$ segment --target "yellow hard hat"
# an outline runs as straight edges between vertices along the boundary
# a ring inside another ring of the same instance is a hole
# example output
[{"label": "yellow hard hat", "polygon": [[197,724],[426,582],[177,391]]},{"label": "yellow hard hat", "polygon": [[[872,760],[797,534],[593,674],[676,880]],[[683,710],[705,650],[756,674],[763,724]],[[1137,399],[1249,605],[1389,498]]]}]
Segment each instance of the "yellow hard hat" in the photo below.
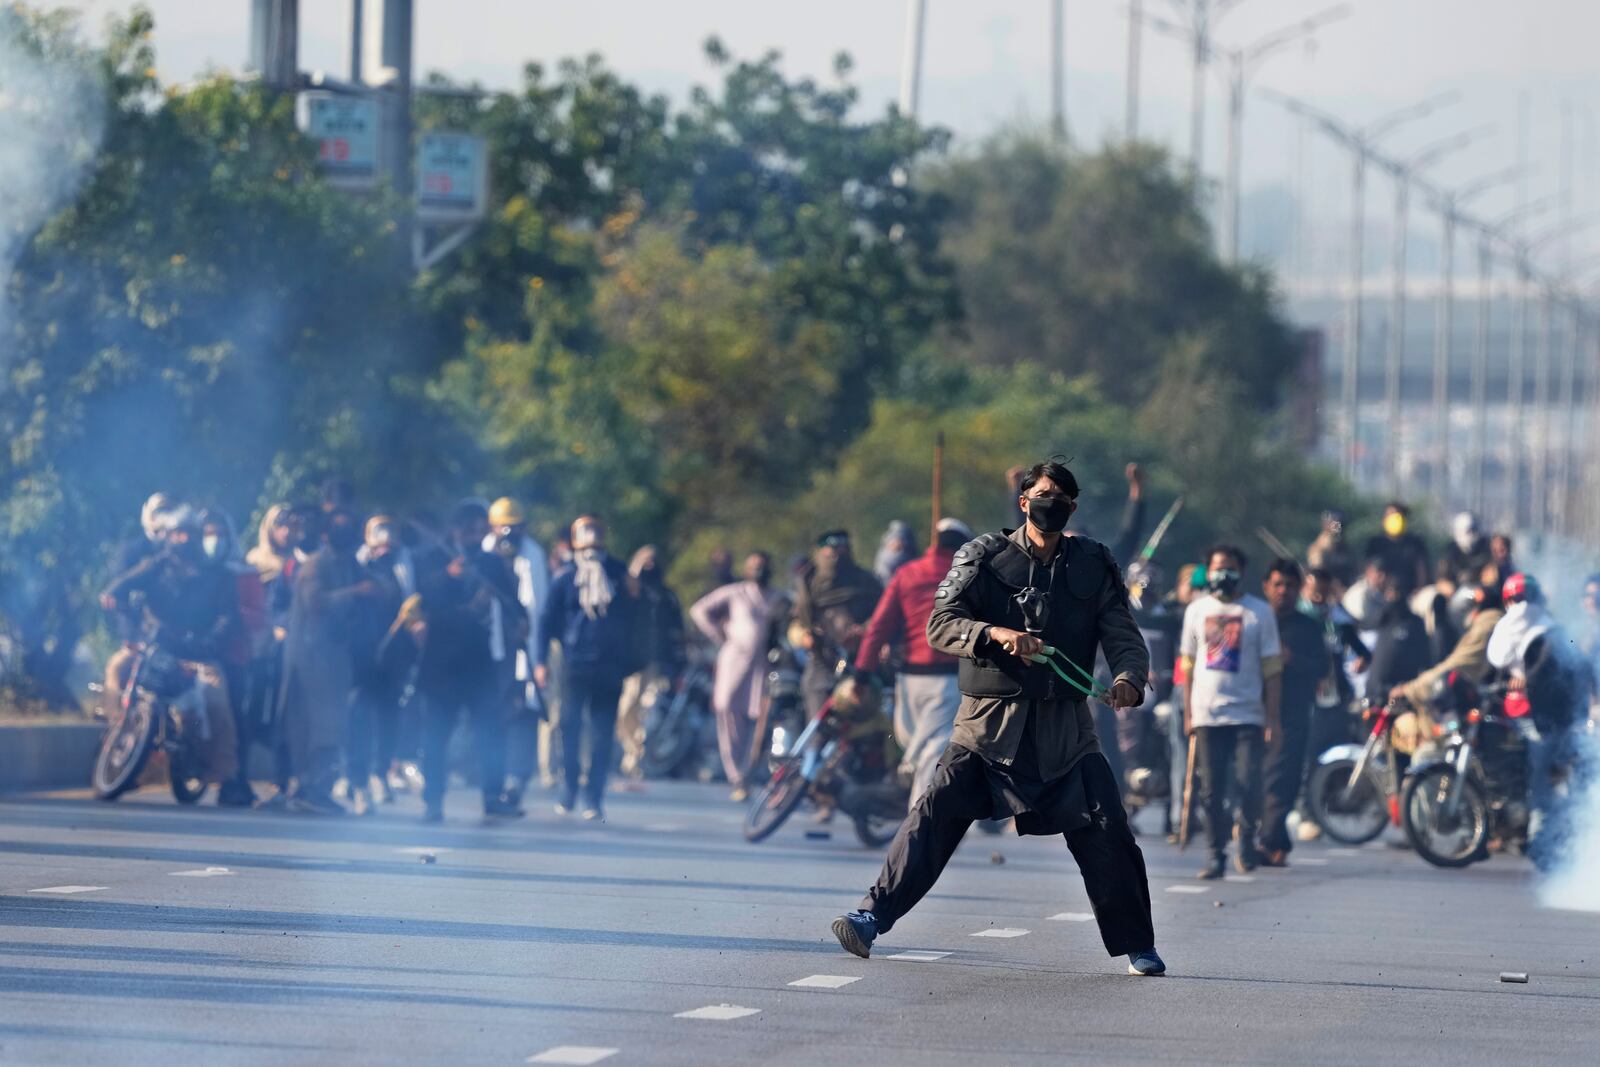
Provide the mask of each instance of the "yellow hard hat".
[{"label": "yellow hard hat", "polygon": [[488,517],[490,525],[494,527],[521,526],[525,521],[525,516],[519,504],[510,497],[501,497],[493,502],[489,509]]}]

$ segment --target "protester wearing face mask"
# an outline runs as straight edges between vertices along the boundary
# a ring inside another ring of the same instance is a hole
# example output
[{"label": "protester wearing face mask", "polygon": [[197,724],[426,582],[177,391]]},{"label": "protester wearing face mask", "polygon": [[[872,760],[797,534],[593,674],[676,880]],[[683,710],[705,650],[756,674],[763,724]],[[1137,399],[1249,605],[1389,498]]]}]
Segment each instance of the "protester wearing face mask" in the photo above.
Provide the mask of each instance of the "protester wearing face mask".
[{"label": "protester wearing face mask", "polygon": [[248,766],[252,746],[258,739],[265,745],[270,739],[255,728],[257,721],[241,712],[248,705],[252,666],[270,650],[273,641],[267,613],[265,591],[256,569],[245,562],[239,549],[233,521],[225,511],[215,508],[201,512],[201,545],[206,564],[228,574],[236,585],[237,622],[227,643],[222,664],[230,708],[234,710],[238,774],[219,790],[218,803],[224,806],[251,806],[256,799],[248,781]]},{"label": "protester wearing face mask", "polygon": [[395,767],[401,695],[411,663],[410,647],[390,640],[394,622],[404,599],[416,588],[402,583],[407,579],[414,583],[414,570],[409,560],[396,558],[405,553],[394,519],[379,514],[367,521],[357,559],[362,577],[371,584],[371,592],[352,604],[350,633],[353,690],[350,703],[344,763],[349,798],[354,815],[372,814],[374,800],[393,801],[387,776]]},{"label": "protester wearing face mask", "polygon": [[697,629],[719,648],[714,673],[712,702],[717,726],[719,751],[734,801],[743,802],[748,795],[744,776],[752,761],[755,726],[764,703],[767,674],[767,653],[773,621],[783,615],[787,600],[785,594],[772,586],[772,563],[766,551],[752,552],[744,562],[745,580],[727,584],[706,594],[691,607],[690,616]]},{"label": "protester wearing face mask", "polygon": [[1429,552],[1421,537],[1411,530],[1410,509],[1400,501],[1393,501],[1386,505],[1382,520],[1382,534],[1369,540],[1366,551],[1366,557],[1382,559],[1386,572],[1401,578],[1409,590],[1416,590],[1429,583],[1433,576]]},{"label": "protester wearing face mask", "polygon": [[1274,613],[1266,602],[1243,591],[1244,552],[1231,545],[1217,545],[1207,555],[1208,593],[1186,609],[1179,651],[1188,682],[1184,715],[1186,732],[1192,737],[1203,782],[1202,803],[1206,812],[1210,860],[1198,875],[1204,880],[1224,877],[1230,831],[1236,826],[1239,848],[1234,863],[1244,874],[1258,866],[1257,835],[1263,808],[1263,759],[1265,746],[1279,730],[1282,672],[1280,636]]},{"label": "protester wearing face mask", "polygon": [[279,698],[279,725],[288,753],[293,780],[283,802],[288,810],[301,814],[339,814],[345,811],[332,797],[332,787],[339,776],[342,752],[347,737],[349,706],[354,681],[352,637],[363,602],[381,593],[357,562],[356,553],[362,542],[362,529],[355,514],[336,509],[325,516],[323,545],[296,572],[284,653],[283,682]]},{"label": "protester wearing face mask", "polygon": [[618,714],[618,737],[623,749],[622,772],[632,778],[639,777],[645,742],[643,712],[648,698],[669,693],[686,660],[682,606],[676,594],[666,585],[658,549],[652,544],[636,550],[627,569],[636,586],[637,601],[635,617],[636,634],[633,641],[638,669],[625,679]]},{"label": "protester wearing face mask", "polygon": [[1016,531],[985,534],[960,549],[936,594],[926,631],[930,649],[956,657],[962,699],[949,746],[891,845],[879,878],[858,910],[835,919],[832,931],[846,950],[866,958],[876,937],[889,931],[932,887],[974,820],[1014,817],[1018,834],[1062,834],[1078,865],[1108,954],[1127,955],[1130,973],[1155,976],[1166,969],[1155,949],[1145,865],[1121,802],[1121,791],[1102,752],[1085,697],[1097,650],[1103,650],[1115,680],[1106,698],[1119,709],[1140,705],[1149,672],[1147,648],[1135,622],[1116,561],[1107,547],[1086,537],[1062,536],[1077,503],[1079,484],[1063,462],[1051,459],[1023,472],[1016,501],[1027,522]]},{"label": "protester wearing face mask", "polygon": [[855,562],[849,532],[836,528],[820,535],[813,556],[802,568],[795,582],[793,634],[797,644],[809,653],[802,675],[802,690],[809,716],[815,716],[835,687],[839,661],[856,649],[882,592],[881,582]]},{"label": "protester wearing face mask", "polygon": [[1443,563],[1448,567],[1448,572],[1458,586],[1473,585],[1481,568],[1491,562],[1489,539],[1484,535],[1476,515],[1469,511],[1461,511],[1454,516],[1451,523],[1451,542],[1446,546]]},{"label": "protester wearing face mask", "polygon": [[[195,696],[180,701],[180,713],[209,739],[205,742],[206,781],[220,786],[234,781],[239,770],[236,732],[222,667],[240,622],[236,583],[231,573],[207,562],[199,519],[188,507],[178,507],[169,512],[161,551],[148,557],[112,582],[101,595],[102,607],[140,619],[138,638],[153,643],[191,669],[196,680]],[[118,692],[125,683],[133,654],[121,649],[106,669]]]},{"label": "protester wearing face mask", "polygon": [[[626,567],[606,551],[604,524],[596,517],[585,515],[572,524],[573,566],[554,581],[545,608],[541,613],[534,650],[535,680],[542,688],[549,679],[548,654],[551,643],[560,644],[563,656],[561,737],[563,756],[563,792],[556,806],[558,814],[568,814],[581,803],[584,820],[602,821],[623,679],[632,671],[634,652],[631,645],[635,599]],[[582,758],[585,732],[590,740],[587,765]]]},{"label": "protester wearing face mask", "polygon": [[481,547],[506,560],[514,577],[522,616],[518,623],[525,637],[512,653],[511,690],[507,699],[509,714],[507,722],[507,795],[520,802],[537,765],[541,722],[548,718],[547,700],[533,680],[533,644],[538,616],[548,596],[551,582],[550,563],[542,546],[528,533],[526,516],[519,502],[509,497],[500,497],[488,508],[489,531]]}]

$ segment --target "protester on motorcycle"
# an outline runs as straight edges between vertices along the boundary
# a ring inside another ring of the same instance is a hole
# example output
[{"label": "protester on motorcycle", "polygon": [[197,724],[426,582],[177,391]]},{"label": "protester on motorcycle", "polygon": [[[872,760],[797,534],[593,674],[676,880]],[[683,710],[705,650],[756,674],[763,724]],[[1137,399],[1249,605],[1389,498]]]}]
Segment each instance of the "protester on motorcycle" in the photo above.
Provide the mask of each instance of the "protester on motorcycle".
[{"label": "protester on motorcycle", "polygon": [[629,563],[628,573],[636,581],[638,592],[634,644],[638,669],[625,679],[619,706],[617,729],[623,752],[621,772],[630,777],[641,777],[640,762],[644,756],[645,738],[644,710],[648,696],[669,691],[687,662],[682,603],[666,582],[658,548],[652,544],[637,549]]},{"label": "protester on motorcycle", "polygon": [[782,591],[772,588],[772,566],[769,554],[759,551],[751,553],[744,562],[745,581],[727,584],[706,594],[689,609],[696,628],[718,648],[713,685],[712,704],[717,726],[719,750],[734,802],[742,802],[749,796],[744,777],[752,759],[755,727],[760,718],[766,695],[767,657],[774,622],[783,615],[788,599]]},{"label": "protester on motorcycle", "polygon": [[837,679],[837,656],[858,647],[865,628],[881,596],[883,587],[876,578],[854,561],[849,533],[839,528],[820,534],[812,559],[803,566],[796,580],[794,632],[798,645],[809,653],[801,681],[808,714],[813,717],[831,694]]},{"label": "protester on motorcycle", "polygon": [[[1507,578],[1501,590],[1507,611],[1490,636],[1486,655],[1491,666],[1509,672],[1511,690],[1525,694],[1538,737],[1529,743],[1530,798],[1534,819],[1528,854],[1541,870],[1550,870],[1568,846],[1572,830],[1571,799],[1584,791],[1572,778],[1582,773],[1587,764],[1578,748],[1591,694],[1591,674],[1568,635],[1549,613],[1541,587],[1533,577],[1519,572]],[[1557,786],[1567,780],[1566,796]]]},{"label": "protester on motorcycle", "polygon": [[1501,598],[1501,582],[1497,566],[1485,562],[1472,578],[1476,584],[1475,605],[1466,629],[1452,650],[1440,661],[1410,680],[1393,686],[1388,694],[1392,698],[1406,698],[1419,712],[1426,708],[1437,682],[1453,672],[1458,672],[1474,684],[1480,685],[1487,681],[1494,670],[1488,659],[1488,648],[1491,635],[1504,616]]},{"label": "protester on motorcycle", "polygon": [[[198,515],[185,506],[170,512],[162,548],[113,581],[100,596],[105,610],[137,615],[141,639],[178,659],[196,681],[195,691],[178,702],[186,728],[197,729],[203,741],[204,780],[222,786],[235,780],[238,772],[236,733],[222,668],[226,651],[239,621],[237,586],[231,573],[206,563]],[[107,674],[117,676],[119,693],[136,654],[126,646],[108,663]]]},{"label": "protester on motorcycle", "polygon": [[913,806],[932,780],[935,768],[950,740],[960,699],[956,658],[933,649],[927,640],[927,623],[934,606],[936,589],[949,571],[955,552],[973,538],[971,530],[957,519],[945,518],[937,525],[935,543],[920,556],[894,572],[864,632],[854,663],[856,671],[870,675],[878,671],[885,648],[893,644],[902,650],[895,683],[893,733],[903,752],[901,765],[904,778],[911,782],[909,801]]}]

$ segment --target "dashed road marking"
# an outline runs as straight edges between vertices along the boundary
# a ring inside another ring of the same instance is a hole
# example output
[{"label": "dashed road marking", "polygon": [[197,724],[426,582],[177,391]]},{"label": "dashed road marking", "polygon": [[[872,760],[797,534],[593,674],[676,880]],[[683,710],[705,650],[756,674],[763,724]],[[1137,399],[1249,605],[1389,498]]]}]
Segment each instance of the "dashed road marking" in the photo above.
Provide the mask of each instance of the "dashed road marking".
[{"label": "dashed road marking", "polygon": [[1165,891],[1169,893],[1184,894],[1201,894],[1207,891],[1206,887],[1190,885],[1173,885],[1167,887]]},{"label": "dashed road marking", "polygon": [[211,866],[206,868],[169,872],[170,876],[203,878],[232,875],[236,873],[225,867]]},{"label": "dashed road marking", "polygon": [[747,1017],[759,1013],[761,1009],[751,1008],[727,1004],[707,1006],[675,1014],[676,1018],[727,1021]]},{"label": "dashed road marking", "polygon": [[1329,860],[1322,858],[1305,858],[1294,861],[1297,864],[1303,866],[1323,866],[1328,864]]},{"label": "dashed road marking", "polygon": [[860,976],[846,976],[818,974],[788,983],[791,987],[835,989],[851,984],[860,980]]},{"label": "dashed road marking", "polygon": [[94,892],[104,890],[108,887],[100,886],[72,885],[62,885],[64,886],[47,887],[29,890],[28,892],[36,894],[52,894],[67,895]]},{"label": "dashed road marking", "polygon": [[1047,917],[1051,921],[1084,922],[1091,921],[1095,918],[1092,913],[1084,912],[1062,912]]},{"label": "dashed road marking", "polygon": [[1252,875],[1229,875],[1228,881],[1239,883],[1252,883],[1257,879]]},{"label": "dashed road marking", "polygon": [[652,823],[641,827],[646,831],[663,833],[680,831],[685,829],[684,825],[679,823]]},{"label": "dashed road marking", "polygon": [[932,962],[953,955],[947,951],[908,950],[885,957],[886,959],[916,962]]},{"label": "dashed road marking", "polygon": [[397,848],[394,851],[400,854],[413,855],[437,855],[452,852],[451,848],[438,847],[414,846],[410,847]]},{"label": "dashed road marking", "polygon": [[1331,848],[1327,850],[1330,856],[1354,856],[1359,854],[1359,849],[1344,847],[1339,848]]},{"label": "dashed road marking", "polygon": [[575,1067],[588,1067],[616,1054],[619,1049],[585,1046],[558,1046],[529,1057],[526,1062],[532,1064],[548,1064],[571,1065]]},{"label": "dashed road marking", "polygon": [[992,928],[972,933],[968,936],[977,937],[1006,938],[1015,938],[1029,934],[1029,930],[1018,928]]}]

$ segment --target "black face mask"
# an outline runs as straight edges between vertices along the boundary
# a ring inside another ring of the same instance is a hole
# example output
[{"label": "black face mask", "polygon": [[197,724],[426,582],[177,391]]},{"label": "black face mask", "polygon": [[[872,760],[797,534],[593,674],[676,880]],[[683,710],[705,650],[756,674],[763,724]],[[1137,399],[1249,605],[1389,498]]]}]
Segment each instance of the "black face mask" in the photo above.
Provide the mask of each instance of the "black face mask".
[{"label": "black face mask", "polygon": [[762,565],[751,570],[749,574],[749,579],[759,586],[764,588],[770,583],[771,577],[771,573],[770,568]]},{"label": "black face mask", "polygon": [[327,540],[330,546],[337,551],[344,553],[354,552],[362,542],[361,532],[354,525],[334,524],[327,529]]},{"label": "black face mask", "polygon": [[662,580],[660,572],[657,567],[652,566],[640,570],[637,576],[642,585],[653,587],[662,585]]},{"label": "black face mask", "polygon": [[1027,503],[1027,516],[1030,523],[1042,533],[1053,534],[1063,531],[1073,511],[1073,504],[1068,498],[1030,499]]},{"label": "black face mask", "polygon": [[1208,587],[1210,591],[1221,596],[1230,597],[1236,595],[1241,583],[1242,577],[1238,571],[1226,570],[1208,576]]}]

